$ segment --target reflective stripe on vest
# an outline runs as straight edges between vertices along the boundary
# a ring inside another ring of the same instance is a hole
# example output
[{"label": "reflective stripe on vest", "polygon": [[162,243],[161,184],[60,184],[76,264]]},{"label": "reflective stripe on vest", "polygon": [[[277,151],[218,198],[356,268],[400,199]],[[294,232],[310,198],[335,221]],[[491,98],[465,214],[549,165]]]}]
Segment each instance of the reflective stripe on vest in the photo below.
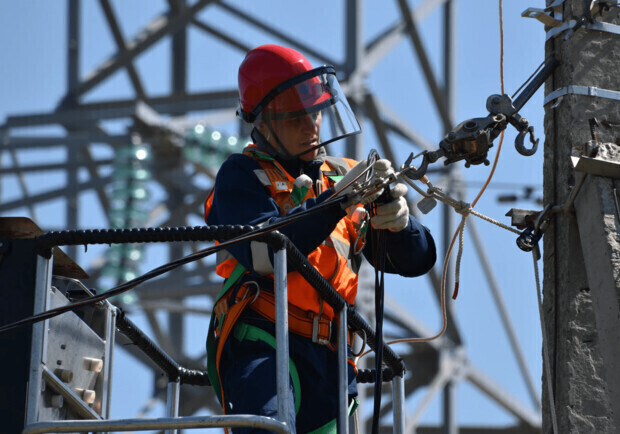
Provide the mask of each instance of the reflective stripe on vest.
[{"label": "reflective stripe on vest", "polygon": [[[353,267],[351,245],[355,238],[352,221],[346,215],[326,240],[308,255],[308,259],[349,304],[353,304],[357,291],[357,267]],[[295,180],[273,159],[262,155],[254,145],[248,145],[244,150],[244,155],[251,157],[260,165],[262,169],[255,169],[254,173],[279,206],[281,215],[285,215],[290,209],[296,206],[291,196]],[[288,286],[296,289],[288,293],[290,303],[302,309],[319,313],[323,303],[314,288],[297,272],[292,272],[287,275]],[[324,172],[335,172],[339,175],[343,175],[354,165],[356,161],[335,157],[327,157],[321,168],[321,176],[322,192],[330,187],[330,182]],[[252,242],[251,247],[254,270],[259,273],[272,276],[273,268],[267,252],[267,244]],[[225,278],[229,277],[237,262],[228,252],[218,252],[216,273]],[[322,313],[333,319],[333,311],[329,305],[325,304]],[[309,189],[302,201],[315,197],[313,189]]]}]

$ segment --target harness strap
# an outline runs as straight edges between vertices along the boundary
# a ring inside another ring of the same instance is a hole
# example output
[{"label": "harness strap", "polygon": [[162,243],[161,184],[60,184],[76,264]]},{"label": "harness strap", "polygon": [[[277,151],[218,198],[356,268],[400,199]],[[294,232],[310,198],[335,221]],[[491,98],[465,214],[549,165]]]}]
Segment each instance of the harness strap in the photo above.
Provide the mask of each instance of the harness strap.
[{"label": "harness strap", "polygon": [[224,323],[221,325],[219,339],[217,343],[217,347],[215,357],[216,370],[218,383],[220,387],[221,400],[224,414],[226,414],[226,408],[224,392],[221,387],[220,366],[221,356],[224,345],[238,318],[251,300],[249,297],[233,305],[225,316],[224,319]]},{"label": "harness strap", "polygon": [[[311,311],[305,311],[293,305],[289,304],[288,309],[289,330],[301,336],[308,338],[312,338],[314,342],[324,344],[329,343],[331,336],[332,323],[326,316],[318,315]],[[249,307],[275,324],[276,317],[275,308],[275,299],[274,295],[266,291],[261,291]]]},{"label": "harness strap", "polygon": [[[275,337],[266,331],[260,328],[240,321],[234,329],[233,334],[240,342],[246,339],[254,342],[257,341],[263,341],[275,350],[276,350],[276,341]],[[295,410],[295,415],[299,412],[301,401],[301,388],[298,371],[292,359],[289,356],[289,371],[294,390]]]},{"label": "harness strap", "polygon": [[[337,419],[333,419],[317,429],[312,431],[307,434],[337,434]],[[349,416],[353,415],[359,405],[359,401],[357,398],[353,398],[348,408],[349,412]]]},{"label": "harness strap", "polygon": [[[206,347],[207,347],[207,374],[216,394],[223,406],[225,415],[225,404],[219,372],[219,361],[221,353],[221,348],[225,342],[230,331],[223,336],[223,330],[229,310],[227,298],[225,296],[229,290],[241,277],[245,273],[245,269],[239,262],[225,282],[216,300],[210,321]],[[236,315],[238,317],[247,303],[247,300],[242,306],[229,309],[236,311],[241,309]],[[216,345],[216,335],[220,338]]]}]

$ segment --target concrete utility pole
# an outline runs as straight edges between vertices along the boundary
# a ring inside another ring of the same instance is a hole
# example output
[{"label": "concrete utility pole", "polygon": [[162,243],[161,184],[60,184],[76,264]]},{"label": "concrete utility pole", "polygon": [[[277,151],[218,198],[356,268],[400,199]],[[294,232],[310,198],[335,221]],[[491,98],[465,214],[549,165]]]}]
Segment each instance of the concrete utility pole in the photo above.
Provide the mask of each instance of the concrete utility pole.
[{"label": "concrete utility pole", "polygon": [[[571,195],[575,203],[565,211],[554,214],[544,237],[544,309],[551,364],[551,377],[543,376],[543,433],[553,432],[552,415],[547,386],[551,381],[557,418],[557,433],[620,433],[620,206],[620,42],[620,9],[616,2],[573,0],[557,1],[547,0],[546,14],[538,18],[545,23],[547,32],[546,55],[554,53],[560,64],[546,84],[545,117],[544,201],[553,206],[571,204]],[[598,146],[598,154],[591,151]],[[571,161],[571,151],[576,158]]]}]

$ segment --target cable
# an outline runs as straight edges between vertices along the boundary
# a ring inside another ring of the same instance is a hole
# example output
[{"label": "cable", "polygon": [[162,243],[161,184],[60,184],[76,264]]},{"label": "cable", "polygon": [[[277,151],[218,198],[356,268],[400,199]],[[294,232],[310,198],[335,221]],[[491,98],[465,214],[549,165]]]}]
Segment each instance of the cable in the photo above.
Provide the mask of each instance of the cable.
[{"label": "cable", "polygon": [[[383,381],[382,374],[383,332],[384,300],[384,275],[386,251],[386,239],[384,230],[375,231],[371,232],[373,247],[375,254],[375,323],[376,342],[375,361],[376,378],[374,388],[374,401],[372,431],[373,434],[377,434],[379,427],[379,417],[381,406],[382,383]],[[376,214],[376,204],[373,202],[372,209],[373,215]]]},{"label": "cable", "polygon": [[[45,320],[86,305],[94,304],[132,289],[142,283],[183,265],[203,258],[231,245],[250,240],[264,234],[281,228],[307,216],[323,210],[328,207],[333,206],[345,200],[346,196],[341,196],[324,202],[304,211],[285,217],[276,223],[253,230],[247,234],[243,234],[214,246],[199,251],[156,268],[140,276],[103,293],[63,306],[40,313],[0,327],[0,334],[20,326]],[[237,230],[251,230],[253,226],[238,226],[230,228]],[[75,244],[80,244],[77,239],[77,231],[70,234],[76,238]],[[107,243],[102,236],[102,243]],[[48,236],[60,235],[52,233]]]},{"label": "cable", "polygon": [[537,249],[532,250],[533,257],[536,285],[538,305],[540,319],[543,344],[543,358],[545,373],[547,377],[547,385],[551,417],[552,421],[553,433],[556,434],[558,433],[557,417],[556,413],[553,388],[551,383],[552,377],[551,375],[550,360],[546,330],[543,307],[537,255]]},{"label": "cable", "polygon": [[[410,343],[429,342],[437,339],[443,335],[447,328],[447,317],[445,297],[446,291],[445,285],[446,283],[449,260],[457,237],[461,240],[455,272],[455,288],[452,299],[456,299],[458,295],[459,283],[458,279],[460,267],[460,259],[462,256],[462,243],[466,218],[470,214],[474,214],[481,217],[487,217],[474,212],[473,208],[479,200],[489,184],[493,176],[497,166],[504,138],[504,131],[502,131],[500,137],[498,148],[491,171],[479,192],[471,205],[453,199],[446,195],[435,187],[429,188],[429,195],[438,198],[437,195],[440,191],[443,196],[440,200],[454,207],[456,211],[463,215],[461,222],[458,227],[453,236],[445,257],[442,271],[440,295],[440,307],[442,315],[442,327],[438,333],[429,337],[399,339],[388,342],[387,345],[399,343]],[[499,0],[499,20],[500,42],[500,82],[502,95],[504,92],[504,74],[503,70],[504,42],[504,38],[502,14],[503,13],[502,0]],[[414,184],[408,180],[405,175],[401,178],[415,189],[418,190]],[[513,229],[487,218],[485,218],[509,230],[514,231]],[[363,353],[360,357],[361,358],[370,352],[370,350]]]}]

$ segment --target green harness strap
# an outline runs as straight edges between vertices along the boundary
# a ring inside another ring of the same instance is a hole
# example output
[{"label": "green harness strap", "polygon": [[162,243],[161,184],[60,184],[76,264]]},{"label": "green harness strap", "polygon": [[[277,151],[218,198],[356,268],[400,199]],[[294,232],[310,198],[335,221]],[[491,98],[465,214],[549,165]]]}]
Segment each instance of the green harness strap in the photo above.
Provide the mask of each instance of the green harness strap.
[{"label": "green harness strap", "polygon": [[[255,342],[256,341],[263,341],[276,350],[276,340],[274,336],[267,332],[255,326],[240,322],[238,322],[233,331],[234,335],[239,341],[243,341],[245,339]],[[291,358],[289,356],[289,371],[293,385],[295,401],[295,415],[299,412],[301,401],[301,389],[299,377],[297,369]]]},{"label": "green harness strap", "polygon": [[[321,427],[307,434],[337,434],[337,419],[333,419]],[[359,405],[359,402],[358,398],[354,398],[348,408],[349,412],[350,417],[356,410]]]}]

